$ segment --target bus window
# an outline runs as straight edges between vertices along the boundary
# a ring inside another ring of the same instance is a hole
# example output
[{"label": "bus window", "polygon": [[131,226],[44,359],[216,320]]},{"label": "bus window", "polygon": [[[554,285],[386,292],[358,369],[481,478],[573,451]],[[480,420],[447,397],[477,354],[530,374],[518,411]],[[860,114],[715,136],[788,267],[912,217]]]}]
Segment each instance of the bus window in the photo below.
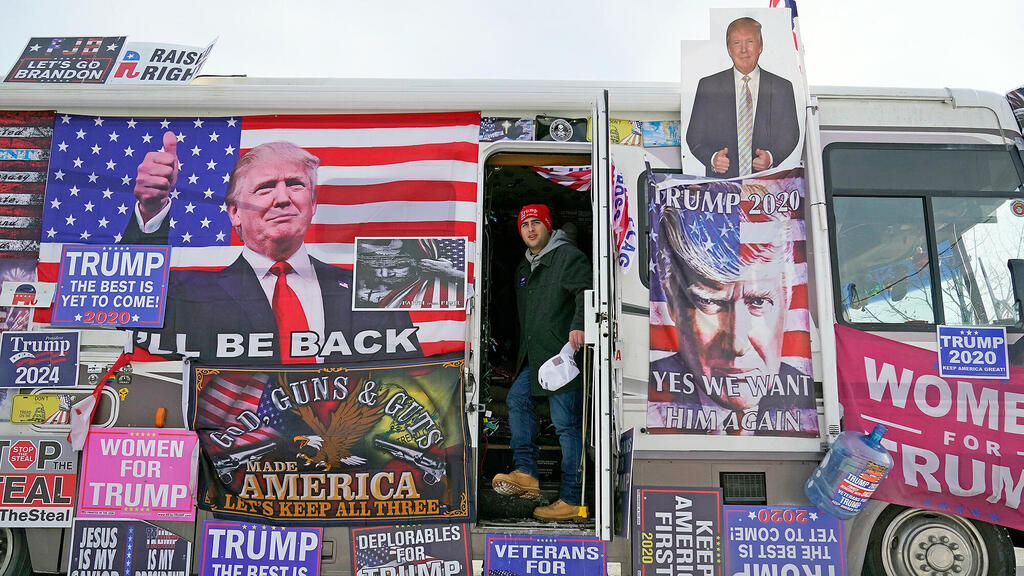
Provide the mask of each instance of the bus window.
[{"label": "bus window", "polygon": [[826,190],[831,202],[830,216],[834,250],[834,294],[838,313],[844,323],[870,325],[875,328],[919,326],[922,331],[936,324],[967,325],[1013,325],[1017,322],[1007,261],[1024,257],[1024,201],[1021,194],[1021,167],[1010,150],[1000,146],[904,145],[875,145],[859,143],[832,143],[824,149]]},{"label": "bus window", "polygon": [[934,317],[923,201],[919,198],[837,197],[834,201],[838,278],[841,288],[841,308],[844,320],[853,323],[871,323],[900,324],[916,322],[933,323]]},{"label": "bus window", "polygon": [[1024,218],[1013,213],[1013,200],[988,198],[959,198],[941,197],[933,200],[941,294],[946,324],[982,325],[993,324],[1012,325],[1016,323],[1016,314],[1007,260],[1022,257],[1024,233]]}]

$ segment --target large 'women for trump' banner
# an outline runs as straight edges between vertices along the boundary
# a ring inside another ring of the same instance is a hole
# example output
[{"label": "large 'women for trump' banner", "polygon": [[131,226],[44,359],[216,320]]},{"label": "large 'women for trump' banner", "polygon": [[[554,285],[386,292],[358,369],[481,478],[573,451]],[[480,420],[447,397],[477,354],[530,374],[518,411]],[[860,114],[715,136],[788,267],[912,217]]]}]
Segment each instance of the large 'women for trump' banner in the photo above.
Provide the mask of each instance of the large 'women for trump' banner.
[{"label": "large 'women for trump' banner", "polygon": [[248,368],[192,366],[190,390],[190,420],[206,456],[198,504],[219,517],[330,524],[360,524],[370,521],[466,520],[470,515],[466,458],[466,420],[463,410],[462,359],[405,363],[336,365],[301,368]]},{"label": "large 'women for trump' banner", "polygon": [[[431,265],[456,272],[464,295],[466,278],[473,278],[479,113],[358,115],[287,115],[234,117],[146,118],[85,116],[57,113],[47,174],[39,269],[40,281],[56,281],[64,245],[158,244],[172,246],[164,326],[136,332],[136,359],[143,352],[161,356],[183,356],[210,363],[254,364],[373,361],[421,357],[463,350],[465,337],[465,306],[442,306],[427,294],[405,309],[372,312],[354,309],[355,238],[443,238],[465,251],[452,257],[435,254]],[[379,258],[377,274],[389,280],[402,265],[392,258]],[[49,310],[37,312],[36,321],[49,322]],[[117,310],[104,310],[103,318],[118,318]],[[414,275],[431,276],[416,266]]]},{"label": "large 'women for trump' banner", "polygon": [[649,189],[650,206],[651,300],[650,370],[647,425],[651,433],[727,434],[814,437],[819,434],[811,370],[804,214],[804,181],[802,169],[764,174],[760,177],[725,181],[696,182],[675,174],[651,174]]},{"label": "large 'women for trump' banner", "polygon": [[1021,499],[1024,482],[1024,455],[1021,449],[1024,432],[1024,370],[1011,366],[1007,381],[938,376],[936,352],[902,343],[836,324],[839,399],[844,409],[844,429],[867,433],[878,423],[889,427],[882,442],[896,463],[872,497],[885,501],[947,513],[1024,530]]}]

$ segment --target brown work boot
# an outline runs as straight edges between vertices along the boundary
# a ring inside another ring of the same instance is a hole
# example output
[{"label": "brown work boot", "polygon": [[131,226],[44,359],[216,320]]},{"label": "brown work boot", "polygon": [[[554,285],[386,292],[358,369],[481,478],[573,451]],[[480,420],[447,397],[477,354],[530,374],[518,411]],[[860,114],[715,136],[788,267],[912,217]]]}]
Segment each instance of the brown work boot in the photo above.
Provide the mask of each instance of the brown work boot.
[{"label": "brown work boot", "polygon": [[534,509],[533,516],[538,520],[555,522],[560,521],[570,521],[568,520],[581,521],[585,519],[580,516],[581,507],[570,505],[560,499],[547,506],[541,506]]},{"label": "brown work boot", "polygon": [[510,496],[518,496],[523,498],[534,499],[538,497],[540,493],[539,488],[539,483],[537,479],[522,471],[516,470],[506,474],[499,474],[495,475],[492,481],[492,486],[498,494]]}]

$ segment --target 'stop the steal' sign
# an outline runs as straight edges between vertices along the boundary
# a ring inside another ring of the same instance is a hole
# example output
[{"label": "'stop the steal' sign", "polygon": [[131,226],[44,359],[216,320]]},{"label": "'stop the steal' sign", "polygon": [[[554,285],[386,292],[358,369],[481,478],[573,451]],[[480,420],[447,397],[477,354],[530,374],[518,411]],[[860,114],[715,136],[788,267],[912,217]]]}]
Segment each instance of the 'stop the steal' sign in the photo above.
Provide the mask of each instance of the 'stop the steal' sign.
[{"label": "'stop the steal' sign", "polygon": [[947,377],[952,376],[993,379],[1009,379],[1009,370],[1005,327],[945,326],[937,326],[940,376]]},{"label": "'stop the steal' sign", "polygon": [[169,266],[169,247],[146,246],[64,246],[62,253],[59,279],[51,323],[55,325],[77,326],[162,327]]}]

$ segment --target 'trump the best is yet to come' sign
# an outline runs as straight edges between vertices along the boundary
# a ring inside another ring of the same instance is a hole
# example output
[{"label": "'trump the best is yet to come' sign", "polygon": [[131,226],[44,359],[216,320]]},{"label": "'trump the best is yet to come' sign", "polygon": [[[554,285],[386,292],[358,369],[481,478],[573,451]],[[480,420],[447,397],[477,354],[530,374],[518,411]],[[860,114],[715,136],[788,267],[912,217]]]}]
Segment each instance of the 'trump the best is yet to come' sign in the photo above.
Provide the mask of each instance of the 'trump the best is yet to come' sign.
[{"label": "'trump the best is yet to come' sign", "polygon": [[83,458],[79,497],[79,516],[125,517],[149,520],[193,520],[195,513],[196,476],[198,453],[198,440],[195,433],[187,430],[144,428],[113,428],[104,430],[95,430],[90,433]]},{"label": "'trump the best is yet to come' sign", "polygon": [[144,246],[64,246],[61,257],[60,274],[51,323],[55,325],[72,326],[160,327],[163,321],[169,264],[169,248]]},{"label": "'trump the best is yet to come' sign", "polygon": [[319,576],[322,536],[322,528],[302,528],[264,525],[247,522],[203,521],[203,549],[198,576]]},{"label": "'trump the best is yet to come' sign", "polygon": [[723,512],[728,553],[726,575],[780,574],[834,576],[846,575],[841,521],[813,508],[747,506],[723,506]]}]

